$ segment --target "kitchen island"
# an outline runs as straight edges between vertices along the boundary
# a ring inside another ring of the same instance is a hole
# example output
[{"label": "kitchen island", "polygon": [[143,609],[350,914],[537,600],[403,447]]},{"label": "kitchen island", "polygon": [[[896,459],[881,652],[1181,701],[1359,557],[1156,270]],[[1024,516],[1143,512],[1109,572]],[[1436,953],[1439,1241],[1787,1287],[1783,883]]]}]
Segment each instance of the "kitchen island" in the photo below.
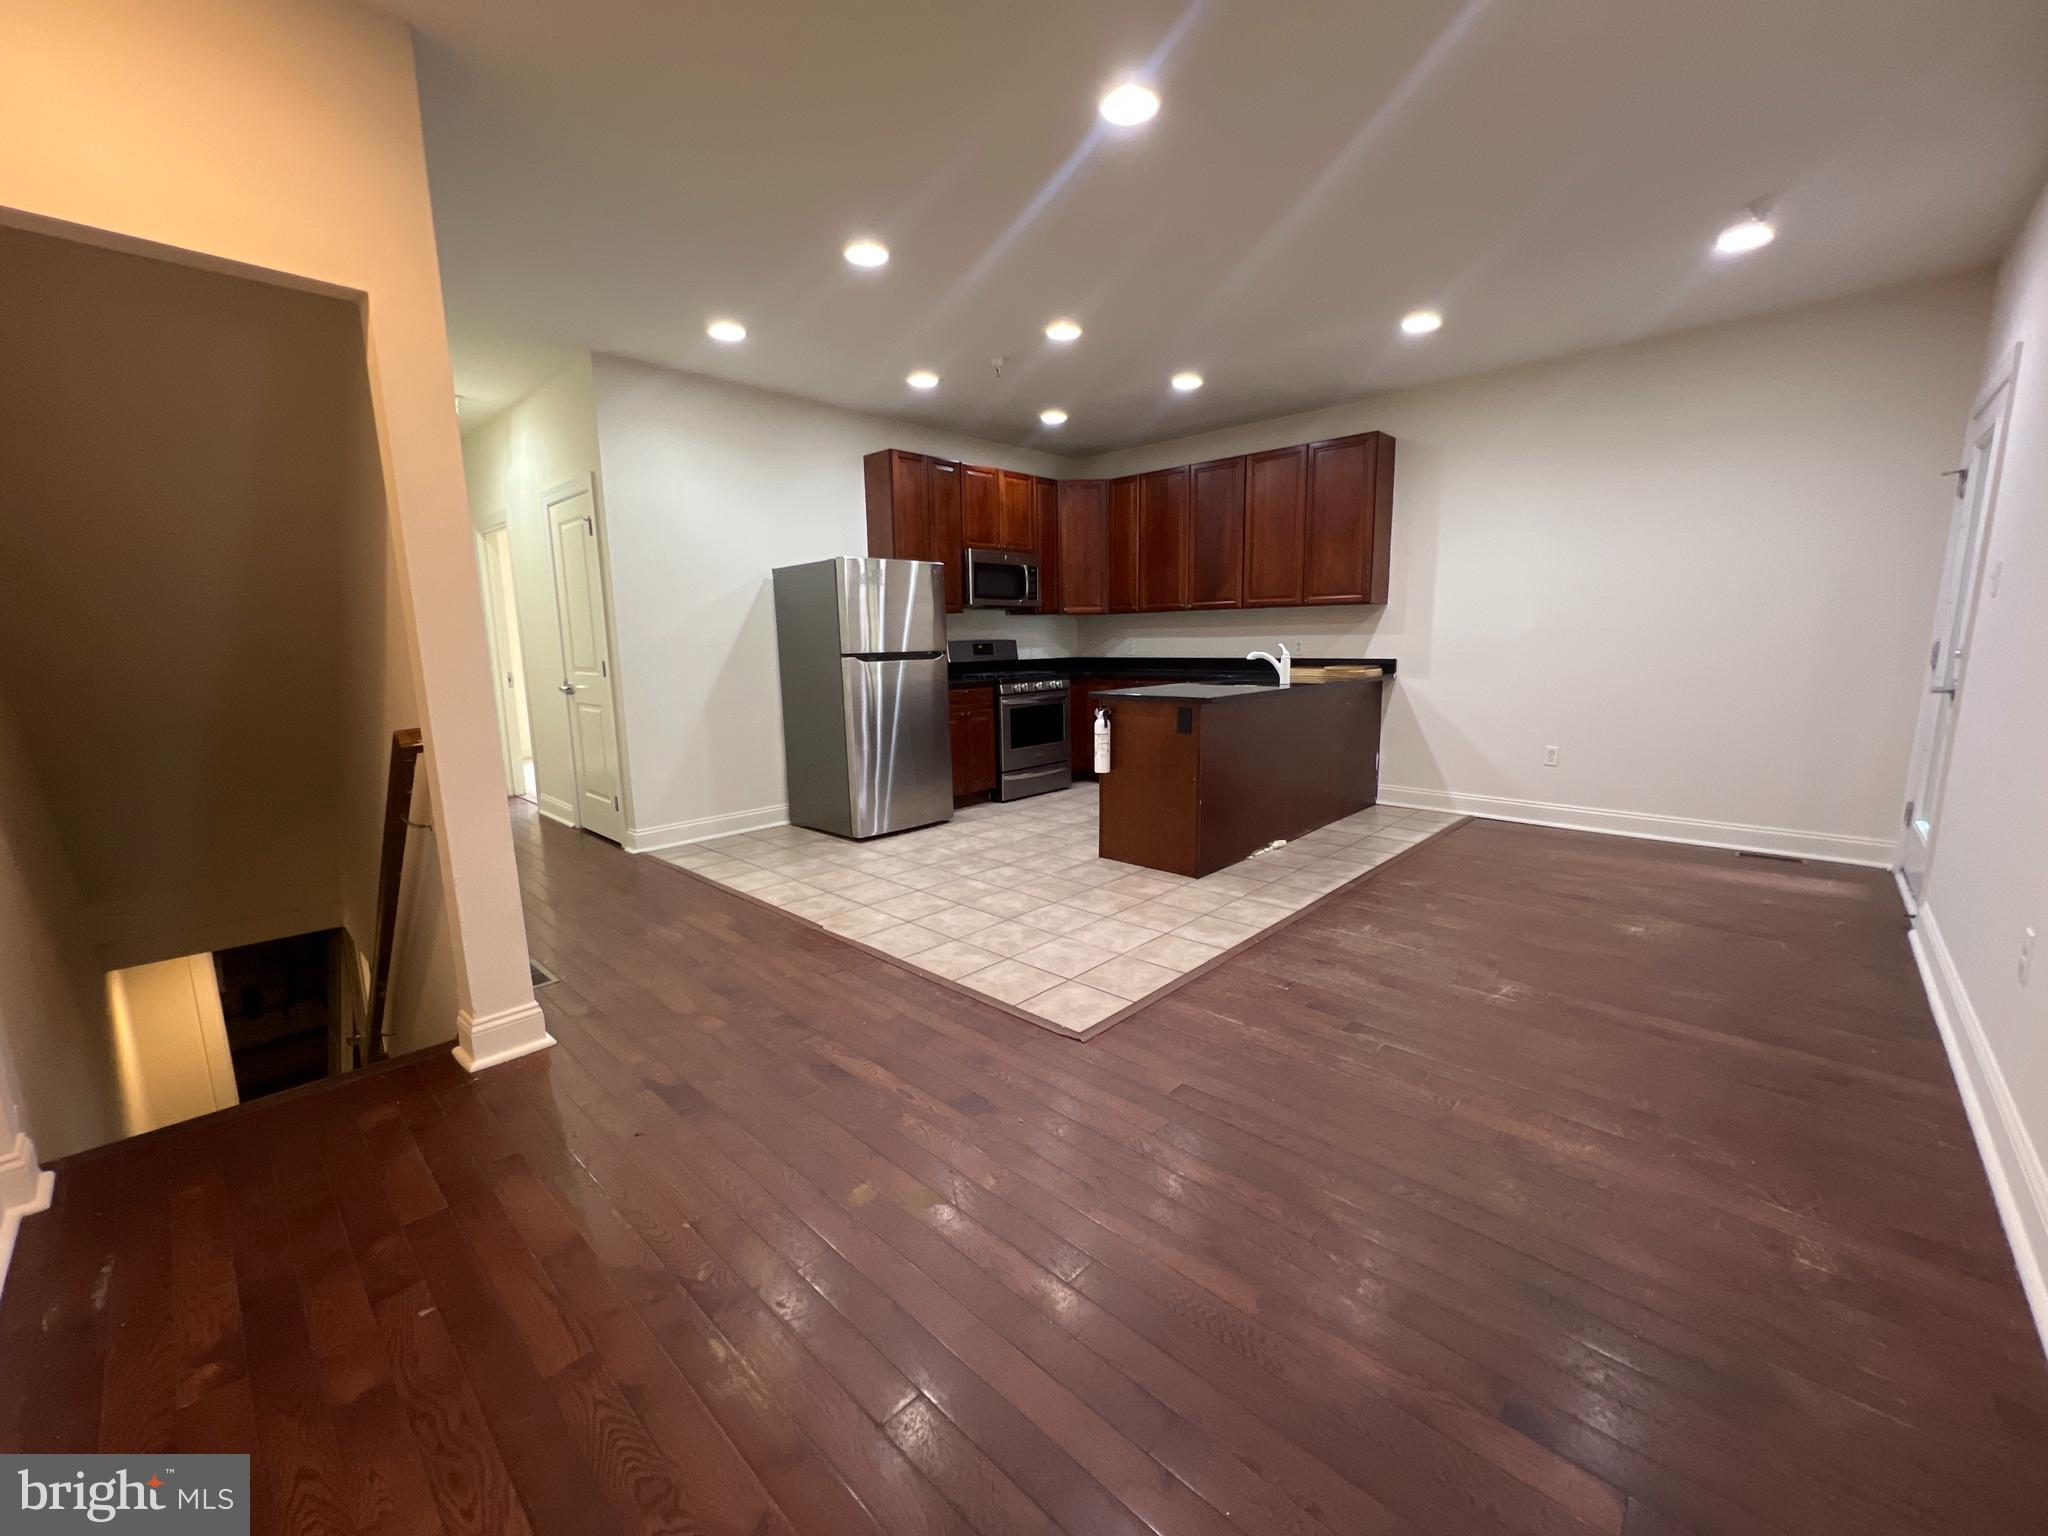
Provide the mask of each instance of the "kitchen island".
[{"label": "kitchen island", "polygon": [[1101,776],[1100,856],[1195,878],[1224,869],[1275,841],[1297,837],[1376,803],[1383,678],[1281,686],[1190,682],[1098,691],[1093,700],[1111,713],[1111,768]]}]

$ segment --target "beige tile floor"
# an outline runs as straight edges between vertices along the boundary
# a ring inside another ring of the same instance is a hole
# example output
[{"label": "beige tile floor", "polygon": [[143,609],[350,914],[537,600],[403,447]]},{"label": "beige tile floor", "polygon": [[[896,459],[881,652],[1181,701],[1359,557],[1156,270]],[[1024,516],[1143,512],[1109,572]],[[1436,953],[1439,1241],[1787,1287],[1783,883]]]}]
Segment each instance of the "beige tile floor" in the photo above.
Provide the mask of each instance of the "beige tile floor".
[{"label": "beige tile floor", "polygon": [[1457,819],[1440,813],[1376,806],[1198,881],[1097,857],[1098,786],[1082,782],[1066,792],[960,809],[950,823],[860,843],[789,825],[710,840],[662,856],[669,862],[785,910],[931,974],[957,982],[1068,1032],[1080,1034]]}]

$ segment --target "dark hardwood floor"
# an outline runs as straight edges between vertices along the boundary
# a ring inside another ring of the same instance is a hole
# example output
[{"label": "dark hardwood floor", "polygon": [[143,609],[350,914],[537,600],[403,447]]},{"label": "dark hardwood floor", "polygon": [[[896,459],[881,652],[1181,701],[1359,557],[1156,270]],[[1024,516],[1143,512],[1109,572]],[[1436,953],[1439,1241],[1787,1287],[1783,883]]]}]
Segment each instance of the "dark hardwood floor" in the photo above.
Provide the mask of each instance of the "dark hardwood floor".
[{"label": "dark hardwood floor", "polygon": [[563,977],[541,994],[561,1047],[471,1080],[441,1057],[71,1163],[53,1210],[26,1223],[0,1314],[0,1448],[254,1451],[258,1531],[1135,1534],[1624,1533],[1628,1536],[2041,1531],[2048,1526],[2048,1378],[1884,875],[1498,824],[1469,823],[1415,852],[1090,1044],[1065,1041],[670,868],[543,823],[521,806],[516,823],[535,956]]}]

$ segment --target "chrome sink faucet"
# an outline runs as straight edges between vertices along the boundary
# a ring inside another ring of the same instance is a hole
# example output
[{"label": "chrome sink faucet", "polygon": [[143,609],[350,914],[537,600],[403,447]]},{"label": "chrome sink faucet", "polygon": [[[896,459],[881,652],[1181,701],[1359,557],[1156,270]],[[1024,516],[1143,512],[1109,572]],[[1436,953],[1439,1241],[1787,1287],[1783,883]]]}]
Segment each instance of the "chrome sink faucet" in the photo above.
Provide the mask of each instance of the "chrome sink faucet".
[{"label": "chrome sink faucet", "polygon": [[1267,651],[1254,651],[1247,654],[1246,660],[1263,660],[1274,667],[1278,676],[1278,685],[1283,688],[1291,687],[1291,673],[1292,657],[1284,642],[1279,645],[1277,657]]}]

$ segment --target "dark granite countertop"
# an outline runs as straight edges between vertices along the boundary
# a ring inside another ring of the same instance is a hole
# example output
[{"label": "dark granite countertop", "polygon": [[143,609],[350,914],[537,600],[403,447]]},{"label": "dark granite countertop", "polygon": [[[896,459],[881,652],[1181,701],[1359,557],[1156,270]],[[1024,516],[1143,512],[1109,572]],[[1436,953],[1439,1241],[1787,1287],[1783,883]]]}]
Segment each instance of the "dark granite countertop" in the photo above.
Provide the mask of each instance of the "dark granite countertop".
[{"label": "dark granite countertop", "polygon": [[1187,701],[1211,701],[1239,696],[1258,695],[1291,691],[1274,684],[1232,683],[1195,683],[1190,682],[1153,685],[1102,691],[1096,694],[1097,698],[1143,699],[1148,698]]},{"label": "dark granite countertop", "polygon": [[1277,684],[1180,682],[1101,691],[1094,695],[1098,698],[1151,699],[1177,700],[1187,702],[1211,702],[1251,696],[1281,693],[1313,688],[1338,687],[1348,683],[1376,683],[1383,680],[1362,678],[1297,683],[1286,689]]},{"label": "dark granite countertop", "polygon": [[[1124,677],[1171,679],[1178,683],[1227,685],[1270,684],[1275,678],[1274,668],[1262,661],[1249,661],[1241,657],[1129,656],[1097,657],[1027,657],[1010,663],[982,659],[949,664],[949,677],[957,681],[970,674],[978,681],[988,681],[1010,673],[1051,673],[1068,678],[1113,679]],[[1345,665],[1367,665],[1380,667],[1388,679],[1396,674],[1396,662],[1393,658],[1296,656],[1292,660],[1296,668]]]}]

